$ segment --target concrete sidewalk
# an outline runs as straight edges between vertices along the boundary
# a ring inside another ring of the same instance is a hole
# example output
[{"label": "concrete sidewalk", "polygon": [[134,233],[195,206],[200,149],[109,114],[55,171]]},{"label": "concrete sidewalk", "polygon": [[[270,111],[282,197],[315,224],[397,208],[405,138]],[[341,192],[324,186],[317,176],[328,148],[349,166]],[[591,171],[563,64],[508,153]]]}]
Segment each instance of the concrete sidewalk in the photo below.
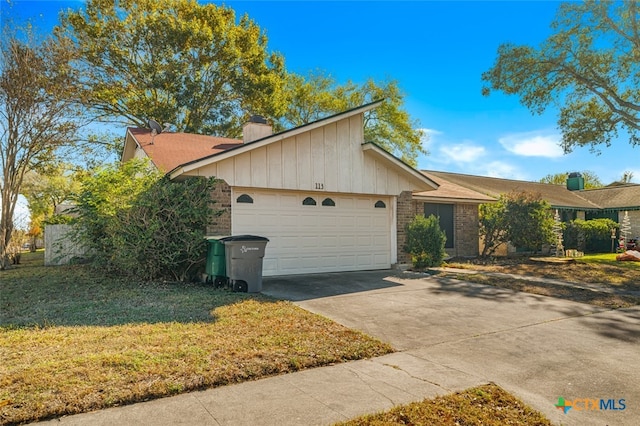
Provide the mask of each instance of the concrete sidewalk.
[{"label": "concrete sidewalk", "polygon": [[60,425],[145,425],[297,425],[327,425],[364,414],[385,410],[397,405],[445,394],[483,383],[481,378],[430,362],[409,354],[395,353],[386,356],[320,368],[229,386],[141,403],[56,419],[45,423]]},{"label": "concrete sidewalk", "polygon": [[[263,292],[275,297],[291,299],[304,308],[391,343],[400,352],[377,358],[309,370],[266,379],[53,420],[48,423],[70,425],[177,425],[326,425],[360,415],[388,409],[396,405],[444,394],[493,381],[558,423],[569,425],[636,425],[640,411],[640,307],[612,311],[588,305],[450,279],[377,271],[369,272],[273,278],[265,279]],[[578,398],[626,399],[625,411],[595,411],[573,410],[565,415],[554,406],[560,396],[570,400]]]}]

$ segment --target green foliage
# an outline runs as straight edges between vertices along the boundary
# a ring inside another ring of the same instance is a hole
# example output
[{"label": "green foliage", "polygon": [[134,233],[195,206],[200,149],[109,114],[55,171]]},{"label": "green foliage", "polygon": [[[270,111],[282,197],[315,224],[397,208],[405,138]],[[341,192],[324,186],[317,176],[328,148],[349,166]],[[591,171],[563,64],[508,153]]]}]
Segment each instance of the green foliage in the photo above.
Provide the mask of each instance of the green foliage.
[{"label": "green foliage", "polygon": [[43,221],[44,225],[65,224],[71,224],[75,222],[75,220],[72,216],[63,214],[55,214]]},{"label": "green foliage", "polygon": [[209,195],[214,187],[215,179],[193,178],[181,182],[171,181],[165,177],[140,194],[129,209],[121,209],[106,231],[111,235],[115,251],[111,257],[111,262],[124,272],[131,272],[143,279],[168,278],[181,281],[195,278],[201,270],[206,258],[207,244],[205,239],[206,227],[212,216],[211,201]]},{"label": "green foliage", "polygon": [[479,205],[479,235],[484,244],[483,249],[481,253],[481,257],[487,257],[493,255],[499,246],[507,242],[505,234],[507,229],[506,216],[506,204],[503,199],[495,203],[487,203]]},{"label": "green foliage", "polygon": [[164,278],[182,281],[193,278],[204,264],[207,246],[204,238],[207,225],[214,214],[209,196],[215,184],[214,179],[194,178],[179,182],[171,181],[150,167],[147,161],[133,160],[120,165],[105,167],[96,174],[84,180],[82,190],[78,199],[78,237],[94,255],[94,263],[123,275],[133,275],[145,280]]},{"label": "green foliage", "polygon": [[540,195],[526,192],[512,192],[505,195],[506,205],[506,217],[508,226],[506,236],[515,247],[531,249],[535,251],[545,244],[549,244],[554,242],[554,238],[553,229],[554,221],[549,203],[542,199]]},{"label": "green foliage", "polygon": [[78,98],[100,118],[118,120],[145,127],[147,118],[153,118],[162,123],[170,121],[179,131],[237,137],[241,132],[241,125],[253,112],[273,117],[283,112],[284,61],[281,55],[267,52],[267,37],[261,29],[245,15],[236,22],[235,12],[229,8],[209,3],[201,4],[194,0],[131,0],[125,1],[89,0],[82,9],[65,11],[60,26],[54,30],[58,39],[72,42],[76,60]]},{"label": "green foliage", "polygon": [[417,155],[427,153],[422,144],[424,133],[417,121],[412,120],[403,107],[404,95],[400,90],[396,81],[386,81],[378,84],[371,78],[361,85],[350,82],[340,85],[331,77],[320,72],[315,72],[305,77],[295,74],[289,74],[287,80],[287,110],[278,123],[279,128],[295,127],[381,99],[386,100],[377,108],[365,113],[364,122],[364,137],[366,142],[372,142],[399,157],[415,167]]},{"label": "green foliage", "polygon": [[592,246],[598,246],[598,241],[607,241],[611,239],[611,233],[619,228],[619,224],[613,220],[608,218],[599,218],[585,221],[581,219],[577,219],[570,222],[567,227],[564,234],[565,246],[569,248],[574,247],[581,251],[585,251]]},{"label": "green foliage", "polygon": [[522,104],[529,108],[532,112],[540,114],[550,106],[560,108],[558,125],[563,135],[562,146],[567,153],[577,146],[589,146],[594,150],[601,144],[608,146],[617,136],[620,129],[625,130],[632,145],[640,144],[640,89],[637,83],[640,78],[640,69],[638,57],[640,15],[638,2],[585,1],[562,3],[552,26],[554,33],[537,48],[524,45],[503,44],[498,49],[498,56],[493,67],[481,76],[487,85],[482,91],[486,96],[493,90],[518,95]]},{"label": "green foliage", "polygon": [[445,256],[445,247],[446,237],[444,231],[440,228],[438,218],[432,215],[426,218],[422,215],[418,215],[408,224],[406,232],[407,240],[404,250],[411,255],[413,266],[420,269],[437,266],[440,266]]},{"label": "green foliage", "polygon": [[541,199],[541,195],[522,191],[518,192],[514,191],[500,196],[496,203],[484,204],[480,206],[480,235],[485,241],[485,246],[481,255],[484,257],[492,255],[499,246],[508,242],[519,248],[526,248],[536,251],[543,245],[553,243],[554,239],[553,228],[554,222],[549,203]]},{"label": "green foliage", "polygon": [[[597,175],[593,172],[587,170],[580,172],[584,180],[584,189],[591,189],[600,188],[604,186]],[[569,173],[559,173],[555,174],[549,174],[542,178],[539,182],[544,183],[558,185],[562,186],[566,186],[567,181]]]},{"label": "green foliage", "polygon": [[112,237],[108,232],[110,222],[114,221],[118,211],[130,209],[136,198],[161,178],[161,174],[150,167],[148,161],[134,160],[121,164],[114,164],[105,166],[97,170],[96,173],[83,179],[81,189],[75,201],[78,218],[78,233],[77,238],[95,255],[98,262],[108,262],[109,257],[113,254],[115,249]]}]

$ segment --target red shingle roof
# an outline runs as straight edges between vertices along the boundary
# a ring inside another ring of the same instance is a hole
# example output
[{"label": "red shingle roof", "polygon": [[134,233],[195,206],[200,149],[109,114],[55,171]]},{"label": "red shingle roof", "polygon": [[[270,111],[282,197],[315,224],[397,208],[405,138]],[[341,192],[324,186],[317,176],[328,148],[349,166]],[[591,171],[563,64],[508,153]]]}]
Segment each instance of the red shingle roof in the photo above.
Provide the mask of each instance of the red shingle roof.
[{"label": "red shingle roof", "polygon": [[185,133],[161,133],[152,138],[151,133],[149,129],[136,128],[128,128],[128,131],[138,144],[160,171],[168,172],[180,165],[231,149],[243,144],[241,140],[210,136]]}]

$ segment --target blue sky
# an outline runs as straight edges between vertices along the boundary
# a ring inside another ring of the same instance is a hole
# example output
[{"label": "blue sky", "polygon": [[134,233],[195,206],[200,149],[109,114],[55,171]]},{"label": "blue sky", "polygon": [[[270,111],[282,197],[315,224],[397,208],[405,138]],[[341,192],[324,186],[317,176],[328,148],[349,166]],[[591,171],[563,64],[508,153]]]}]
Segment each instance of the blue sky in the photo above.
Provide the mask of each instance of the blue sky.
[{"label": "blue sky", "polygon": [[[550,25],[560,3],[552,1],[442,1],[417,1],[397,2],[375,1],[275,1],[226,1],[226,5],[232,7],[240,15],[246,13],[267,32],[269,49],[284,54],[288,71],[306,74],[309,70],[322,69],[341,81],[352,80],[360,83],[368,78],[397,80],[406,97],[406,109],[430,135],[425,145],[430,154],[418,158],[418,168],[536,181],[548,174],[588,170],[595,173],[605,185],[620,178],[624,171],[633,171],[635,182],[640,182],[640,147],[632,148],[624,138],[597,155],[582,147],[565,156],[558,146],[560,135],[556,128],[556,110],[549,110],[541,116],[535,116],[519,104],[517,97],[507,97],[498,92],[483,98],[481,74],[492,66],[499,44],[507,42],[538,46],[550,33]],[[3,0],[2,8],[16,16],[32,16],[39,27],[48,28],[57,21],[57,10],[68,7],[82,7],[82,1],[41,1],[15,0],[11,10]]]}]

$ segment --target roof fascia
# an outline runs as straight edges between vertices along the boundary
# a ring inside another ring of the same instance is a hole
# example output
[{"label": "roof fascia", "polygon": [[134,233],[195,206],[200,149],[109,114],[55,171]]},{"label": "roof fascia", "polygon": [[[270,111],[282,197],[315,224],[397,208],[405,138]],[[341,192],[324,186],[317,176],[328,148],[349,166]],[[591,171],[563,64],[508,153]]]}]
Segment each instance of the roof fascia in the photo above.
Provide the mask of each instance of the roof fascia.
[{"label": "roof fascia", "polygon": [[126,152],[127,145],[129,142],[131,139],[136,146],[134,149],[134,153],[136,148],[141,148],[141,146],[138,142],[134,135],[131,132],[130,128],[127,128],[125,138],[125,142],[121,156],[120,161],[121,162],[125,161],[124,160],[124,156]]},{"label": "roof fascia", "polygon": [[379,106],[384,101],[381,99],[359,107],[321,119],[317,121],[266,137],[228,150],[221,153],[216,154],[178,166],[168,173],[170,179],[173,179],[183,174],[198,168],[224,160],[232,157],[270,144],[288,138],[313,130],[349,117],[369,111]]},{"label": "roof fascia", "polygon": [[489,200],[469,198],[463,198],[441,197],[433,197],[429,196],[413,195],[413,199],[420,201],[455,203],[480,204],[498,202],[494,199]]}]

